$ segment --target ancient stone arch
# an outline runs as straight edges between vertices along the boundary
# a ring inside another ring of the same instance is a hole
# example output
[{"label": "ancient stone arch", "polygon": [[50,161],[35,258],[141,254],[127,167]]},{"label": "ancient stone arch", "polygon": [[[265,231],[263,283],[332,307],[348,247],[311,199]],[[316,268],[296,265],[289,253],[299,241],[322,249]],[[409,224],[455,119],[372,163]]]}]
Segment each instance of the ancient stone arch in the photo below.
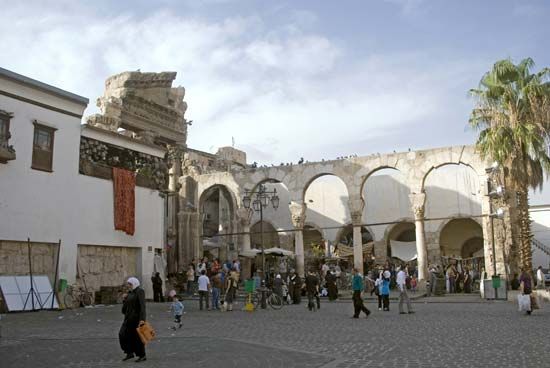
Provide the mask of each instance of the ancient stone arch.
[{"label": "ancient stone arch", "polygon": [[[479,187],[483,188],[486,180],[485,167],[490,166],[477,155],[473,146],[455,146],[442,148],[387,154],[379,154],[361,157],[353,157],[336,160],[269,167],[258,167],[197,175],[199,194],[212,184],[223,184],[231,191],[239,207],[242,207],[242,197],[245,189],[252,189],[262,182],[279,182],[284,184],[289,192],[289,210],[294,229],[288,229],[294,233],[297,258],[297,268],[301,273],[300,259],[303,255],[303,225],[307,222],[306,213],[307,203],[304,203],[304,195],[311,183],[320,176],[333,175],[339,178],[345,183],[349,198],[347,205],[351,215],[354,228],[354,244],[360,245],[361,239],[360,229],[364,222],[362,212],[364,207],[363,190],[368,178],[378,171],[387,168],[399,170],[405,177],[405,182],[410,191],[410,201],[414,219],[419,261],[419,279],[425,279],[427,272],[428,251],[424,227],[426,198],[425,189],[426,179],[434,169],[451,164],[457,165],[462,164],[472,168],[476,174],[479,181]],[[482,214],[486,217],[489,211],[487,199],[483,198],[482,207]],[[484,234],[488,221],[482,219]],[[247,226],[241,226],[240,231],[245,231]],[[357,259],[356,266],[363,263]],[[358,251],[356,257],[362,257]]]}]

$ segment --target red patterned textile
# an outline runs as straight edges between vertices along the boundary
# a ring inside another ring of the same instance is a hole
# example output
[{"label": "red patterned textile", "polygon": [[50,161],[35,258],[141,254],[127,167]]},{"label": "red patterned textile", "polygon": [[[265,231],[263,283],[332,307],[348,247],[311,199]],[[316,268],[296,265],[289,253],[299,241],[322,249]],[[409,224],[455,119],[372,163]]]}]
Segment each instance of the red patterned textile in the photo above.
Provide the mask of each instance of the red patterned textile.
[{"label": "red patterned textile", "polygon": [[115,230],[121,230],[130,235],[134,235],[135,227],[135,173],[127,170],[113,167],[114,199],[114,220]]}]

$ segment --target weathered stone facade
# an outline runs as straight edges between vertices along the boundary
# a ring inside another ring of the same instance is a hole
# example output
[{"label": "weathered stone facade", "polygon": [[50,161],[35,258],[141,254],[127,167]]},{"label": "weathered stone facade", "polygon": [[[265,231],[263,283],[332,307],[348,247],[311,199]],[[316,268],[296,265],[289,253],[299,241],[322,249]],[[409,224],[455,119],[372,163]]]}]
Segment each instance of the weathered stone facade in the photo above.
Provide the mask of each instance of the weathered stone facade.
[{"label": "weathered stone facade", "polygon": [[[412,217],[394,220],[412,222],[415,226],[419,276],[421,280],[426,278],[428,265],[432,263],[439,263],[441,255],[440,234],[441,230],[434,226],[433,218],[426,218],[426,180],[432,171],[446,165],[463,165],[473,170],[480,200],[480,214],[473,219],[481,225],[483,232],[485,255],[485,269],[492,275],[492,238],[490,233],[489,200],[486,187],[487,175],[485,169],[490,165],[477,155],[473,146],[457,146],[436,149],[360,157],[354,157],[337,160],[270,167],[253,167],[223,171],[202,172],[198,169],[193,169],[193,183],[196,183],[196,191],[180,191],[180,200],[202,211],[206,193],[214,186],[222,186],[229,194],[232,202],[230,206],[236,210],[231,213],[231,217],[240,221],[234,221],[236,228],[232,231],[239,234],[239,250],[247,250],[250,246],[250,223],[242,222],[242,216],[238,215],[243,207],[242,199],[246,189],[253,190],[261,183],[272,182],[283,183],[289,192],[289,213],[294,229],[289,229],[293,235],[296,264],[300,273],[304,273],[304,254],[303,229],[308,220],[306,216],[307,203],[304,197],[309,185],[317,178],[324,175],[335,175],[345,183],[349,197],[347,205],[351,215],[351,223],[354,227],[354,265],[362,270],[361,235],[360,227],[369,225],[362,212],[365,204],[362,191],[367,179],[380,169],[393,168],[405,175],[405,185],[409,188]],[[510,239],[497,238],[496,246],[497,272],[504,276],[510,273],[505,268],[505,263],[514,261],[503,256],[514,248]],[[378,261],[384,260],[385,244],[381,239],[374,239],[374,250]],[[455,218],[472,218],[470,214],[457,209],[454,215],[438,220],[442,225]],[[201,256],[200,238],[194,238],[193,257]],[[179,179],[182,184],[189,179],[186,175]],[[184,166],[183,171],[190,170]]]},{"label": "weathered stone facade", "polygon": [[77,282],[83,286],[84,281],[89,291],[97,292],[101,286],[118,286],[123,285],[128,277],[138,275],[138,270],[140,248],[88,245],[79,245],[77,258],[78,272]]},{"label": "weathered stone facade", "polygon": [[[29,259],[28,246],[27,242],[5,241],[3,239],[0,243],[0,275],[29,275]],[[34,275],[47,275],[52,283],[53,282],[55,273],[58,244],[31,242],[32,271]]]}]

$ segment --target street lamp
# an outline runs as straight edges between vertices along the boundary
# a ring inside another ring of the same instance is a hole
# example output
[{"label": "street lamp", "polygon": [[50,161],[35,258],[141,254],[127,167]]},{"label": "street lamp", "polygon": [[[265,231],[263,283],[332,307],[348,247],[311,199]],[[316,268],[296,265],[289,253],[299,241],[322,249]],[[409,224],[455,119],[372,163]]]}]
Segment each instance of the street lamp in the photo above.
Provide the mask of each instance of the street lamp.
[{"label": "street lamp", "polygon": [[263,235],[263,210],[271,203],[272,207],[277,210],[280,201],[275,188],[271,191],[267,190],[265,185],[260,184],[257,191],[253,192],[245,188],[245,194],[242,199],[244,208],[248,209],[252,208],[255,212],[259,212],[260,216],[260,243],[262,254],[262,270],[266,275],[265,264],[265,259]]},{"label": "street lamp", "polygon": [[504,217],[504,211],[502,208],[498,208],[494,213],[493,210],[493,199],[504,198],[505,191],[504,187],[498,186],[493,189],[493,182],[491,176],[497,173],[499,169],[499,164],[495,162],[488,168],[486,168],[486,173],[490,176],[487,181],[487,185],[489,201],[489,213],[491,229],[492,241],[492,252],[493,274],[492,279],[495,296],[494,295],[495,301],[498,297],[498,289],[497,284],[500,284],[499,275],[497,274],[496,259],[495,232],[494,234],[494,218],[503,219]]}]

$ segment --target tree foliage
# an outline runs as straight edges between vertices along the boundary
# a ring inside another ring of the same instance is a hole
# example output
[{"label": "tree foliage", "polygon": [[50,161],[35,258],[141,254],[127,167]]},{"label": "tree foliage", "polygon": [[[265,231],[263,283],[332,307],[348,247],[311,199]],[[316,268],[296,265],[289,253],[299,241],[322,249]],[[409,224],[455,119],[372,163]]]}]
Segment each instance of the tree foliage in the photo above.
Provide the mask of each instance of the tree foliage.
[{"label": "tree foliage", "polygon": [[549,143],[550,139],[550,68],[544,68],[536,73],[530,73],[535,64],[531,58],[526,58],[516,65],[510,59],[497,61],[490,71],[485,74],[481,80],[478,88],[469,91],[478,100],[471,114],[469,122],[472,127],[480,131],[476,145],[482,157],[494,160],[509,170],[511,180],[515,187],[524,187],[541,188],[544,181],[544,171],[547,175],[550,171]]}]

